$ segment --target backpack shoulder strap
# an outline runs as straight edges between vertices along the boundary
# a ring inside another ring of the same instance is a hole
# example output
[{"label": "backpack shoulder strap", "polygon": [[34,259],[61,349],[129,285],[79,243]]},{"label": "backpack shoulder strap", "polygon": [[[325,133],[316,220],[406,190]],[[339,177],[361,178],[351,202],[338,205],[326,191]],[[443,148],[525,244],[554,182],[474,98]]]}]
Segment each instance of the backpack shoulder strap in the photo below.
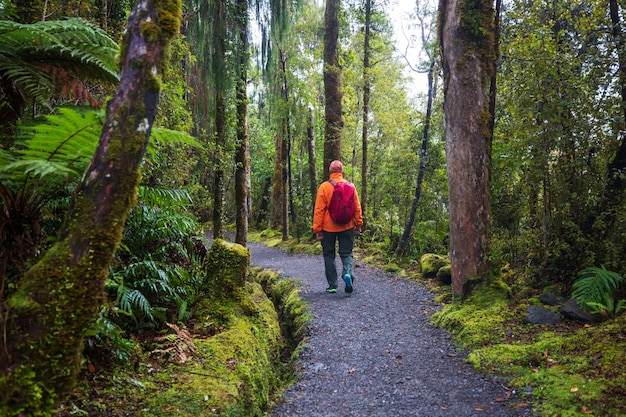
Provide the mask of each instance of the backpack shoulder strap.
[{"label": "backpack shoulder strap", "polygon": [[328,182],[329,182],[334,186],[338,183],[333,180],[328,180]]}]

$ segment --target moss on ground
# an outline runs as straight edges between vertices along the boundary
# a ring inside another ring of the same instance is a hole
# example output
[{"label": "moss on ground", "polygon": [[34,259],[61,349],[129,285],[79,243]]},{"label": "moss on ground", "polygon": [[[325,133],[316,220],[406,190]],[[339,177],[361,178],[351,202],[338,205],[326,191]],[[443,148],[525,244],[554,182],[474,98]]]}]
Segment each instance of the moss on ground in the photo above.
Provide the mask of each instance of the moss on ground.
[{"label": "moss on ground", "polygon": [[522,395],[523,400],[533,405],[534,412],[539,416],[552,416],[569,417],[589,415],[618,417],[626,414],[621,398],[626,396],[626,315],[602,324],[586,325],[578,323],[564,323],[553,326],[539,326],[522,324],[528,304],[513,304],[504,291],[495,291],[493,287],[479,289],[464,302],[457,301],[447,305],[432,317],[433,322],[449,330],[459,344],[468,350],[467,360],[483,373],[501,376],[512,389]]},{"label": "moss on ground", "polygon": [[[311,316],[305,303],[300,297],[296,281],[277,277],[276,273],[248,267],[242,269],[241,257],[249,260],[248,250],[216,240],[218,247],[212,249],[206,297],[196,308],[192,328],[175,327],[176,331],[153,339],[153,345],[144,344],[144,351],[132,369],[94,369],[87,364],[81,380],[69,401],[65,402],[55,415],[59,417],[74,415],[95,415],[158,417],[165,415],[181,417],[202,416],[263,416],[277,394],[293,380],[295,352],[299,350],[306,333],[307,323]],[[234,284],[242,279],[231,272],[234,268],[245,275],[242,288],[236,288]],[[219,332],[207,337],[205,329],[211,327]],[[226,282],[225,286],[220,285],[222,278]]]}]

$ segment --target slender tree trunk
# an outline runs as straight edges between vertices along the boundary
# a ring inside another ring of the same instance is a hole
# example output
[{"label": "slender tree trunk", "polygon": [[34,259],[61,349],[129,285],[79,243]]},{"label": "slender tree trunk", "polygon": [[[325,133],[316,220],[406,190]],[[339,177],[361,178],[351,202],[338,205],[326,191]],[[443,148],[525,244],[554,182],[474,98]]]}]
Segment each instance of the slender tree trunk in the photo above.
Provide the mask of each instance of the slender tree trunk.
[{"label": "slender tree trunk", "polygon": [[249,167],[250,163],[249,154],[249,144],[247,82],[249,57],[248,46],[248,0],[237,0],[237,17],[239,21],[239,56],[237,84],[236,89],[237,113],[237,136],[238,140],[235,164],[235,192],[236,214],[236,230],[235,243],[245,246],[247,242],[248,224],[249,215],[248,202]]},{"label": "slender tree trunk", "polygon": [[96,152],[81,183],[77,186],[72,207],[60,232],[59,239],[39,262],[26,272],[18,289],[7,301],[8,309],[0,314],[0,375],[0,415],[50,415],[57,403],[69,393],[79,370],[84,336],[97,317],[100,307],[104,300],[104,284],[114,254],[121,240],[127,215],[136,202],[136,193],[140,177],[139,168],[146,148],[157,109],[161,71],[166,60],[167,43],[178,33],[181,13],[181,2],[159,3],[153,0],[138,2],[131,12],[122,47],[120,86],[107,106],[107,116]]},{"label": "slender tree trunk", "polygon": [[412,204],[411,211],[396,251],[396,256],[400,257],[405,254],[412,228],[415,220],[420,198],[426,164],[429,135],[429,130],[431,121],[432,109],[432,105],[434,93],[434,78],[435,60],[432,59],[427,76],[428,80],[428,92],[427,107],[424,125],[420,156],[420,162],[417,183]]},{"label": "slender tree trunk", "polygon": [[[489,97],[489,107],[490,121],[489,123],[490,137],[488,146],[489,160],[492,160],[492,143],[495,126],[495,115],[497,92],[497,72],[494,67],[490,82]],[[502,4],[502,0],[496,0],[494,31],[494,59],[497,64],[500,58],[500,46],[499,48],[501,29],[500,20],[500,16]]]},{"label": "slender tree trunk", "polygon": [[223,212],[224,190],[224,158],[226,139],[226,88],[225,59],[226,55],[225,34],[225,9],[222,1],[217,1],[215,14],[214,33],[216,45],[214,60],[213,70],[215,78],[216,97],[215,112],[215,137],[216,151],[214,176],[213,207],[213,234],[214,238],[223,238]]},{"label": "slender tree trunk", "polygon": [[311,215],[313,215],[317,190],[316,167],[316,153],[314,129],[314,112],[312,107],[309,107],[309,119],[307,128],[308,146],[308,160],[309,182],[310,191],[311,199]]},{"label": "slender tree trunk", "polygon": [[[283,79],[282,86],[283,95],[285,106],[285,155],[283,159],[283,180],[288,191],[283,197],[289,200],[283,202],[285,208],[289,208],[284,213],[283,224],[288,226],[289,216],[290,213],[293,224],[296,225],[297,219],[295,208],[293,192],[291,160],[292,154],[292,146],[290,113],[289,96],[289,92],[286,66],[287,60],[287,55],[285,51],[280,51],[281,70]],[[288,239],[288,228],[287,233],[283,232],[283,238]],[[296,233],[296,237],[299,238],[298,228],[295,227]]]},{"label": "slender tree trunk", "polygon": [[359,196],[364,220],[364,227],[365,227],[368,193],[367,195],[368,177],[367,169],[368,165],[368,141],[369,119],[370,90],[371,86],[370,73],[370,52],[371,14],[371,0],[366,0],[365,13],[365,28],[364,45],[363,68],[363,79],[364,83],[363,96],[363,116],[362,139],[362,155],[361,178],[361,191]]},{"label": "slender tree trunk", "polygon": [[445,128],[450,216],[450,247],[452,270],[452,286],[455,294],[464,297],[470,294],[475,285],[488,273],[487,255],[490,231],[489,174],[490,169],[489,148],[490,143],[488,85],[494,70],[494,21],[492,3],[488,1],[469,2],[462,0],[445,0],[440,3],[440,38],[443,59]]},{"label": "slender tree trunk", "polygon": [[274,139],[275,158],[274,163],[272,190],[272,213],[270,223],[270,227],[277,230],[282,227],[283,217],[283,195],[284,191],[283,186],[283,166],[282,168],[283,154],[284,136],[281,128],[281,132],[277,133]]},{"label": "slender tree trunk", "polygon": [[341,158],[341,142],[343,125],[342,110],[341,72],[338,57],[338,44],[340,0],[326,0],[325,19],[324,51],[323,56],[324,60],[323,71],[325,98],[325,126],[324,149],[324,178],[329,178],[329,174],[328,169],[331,161]]}]

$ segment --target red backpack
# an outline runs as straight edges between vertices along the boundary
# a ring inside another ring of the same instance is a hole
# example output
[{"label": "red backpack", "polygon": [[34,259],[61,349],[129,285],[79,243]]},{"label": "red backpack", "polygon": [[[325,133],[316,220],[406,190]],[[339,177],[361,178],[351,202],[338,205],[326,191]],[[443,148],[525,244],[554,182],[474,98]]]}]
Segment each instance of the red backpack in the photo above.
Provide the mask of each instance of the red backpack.
[{"label": "red backpack", "polygon": [[336,224],[348,224],[353,218],[356,210],[355,195],[356,191],[354,185],[348,181],[346,182],[336,182],[332,180],[328,180],[334,186],[334,190],[332,196],[328,209],[331,217]]}]

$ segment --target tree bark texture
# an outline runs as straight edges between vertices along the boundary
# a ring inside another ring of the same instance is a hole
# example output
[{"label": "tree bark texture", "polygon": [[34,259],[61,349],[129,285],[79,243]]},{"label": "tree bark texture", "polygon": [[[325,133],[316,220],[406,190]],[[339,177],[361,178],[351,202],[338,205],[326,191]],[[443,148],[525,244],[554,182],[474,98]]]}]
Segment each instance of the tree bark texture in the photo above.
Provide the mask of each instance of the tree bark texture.
[{"label": "tree bark texture", "polygon": [[239,21],[239,61],[236,91],[237,111],[237,135],[238,139],[235,165],[235,192],[236,214],[236,230],[235,243],[245,246],[247,242],[248,222],[249,213],[248,208],[248,187],[250,171],[248,113],[247,83],[249,54],[248,49],[248,0],[237,0],[237,17]]},{"label": "tree bark texture", "polygon": [[[619,216],[624,203],[624,198],[626,190],[626,141],[622,133],[622,139],[613,159],[609,164],[608,169],[608,177],[606,187],[601,205],[601,214],[604,219],[604,226],[601,230],[596,232],[600,240],[605,239],[606,230],[610,230],[617,216]],[[621,27],[621,23],[619,6],[617,0],[610,0],[609,2],[612,27],[612,32],[617,52],[619,68],[619,87],[621,95],[621,102],[622,116],[624,119],[622,126],[626,126],[626,57],[624,37]]]},{"label": "tree bark texture", "polygon": [[282,178],[283,174],[282,162],[283,158],[283,145],[284,141],[282,132],[275,135],[274,142],[275,156],[274,165],[272,187],[272,213],[270,223],[270,227],[273,229],[278,229],[282,227],[283,199],[283,195],[284,191]]},{"label": "tree bark texture", "polygon": [[[289,236],[289,214],[294,225],[296,224],[296,214],[293,193],[292,179],[291,160],[292,153],[291,146],[292,142],[291,137],[291,128],[289,94],[289,89],[286,66],[287,60],[287,56],[286,52],[281,50],[279,54],[280,58],[280,66],[282,78],[282,90],[284,102],[284,133],[283,156],[283,188],[288,191],[283,196],[284,199],[283,204],[283,240],[287,240]],[[296,226],[296,235],[298,234],[298,230]]]},{"label": "tree bark texture", "polygon": [[309,118],[307,127],[308,149],[308,160],[309,182],[311,200],[310,204],[311,212],[311,216],[313,216],[314,209],[317,190],[316,165],[316,155],[314,123],[314,111],[312,107],[309,107]]},{"label": "tree bark texture", "polygon": [[[371,11],[371,0],[366,0],[365,11],[365,29],[364,44],[363,67],[363,78],[364,82],[363,93],[363,106],[362,149],[361,184],[360,200],[364,221],[365,223],[366,216],[368,193],[367,194],[368,178],[368,174],[367,170],[368,164],[368,147],[369,109],[371,88],[370,71],[370,55]],[[364,222],[363,227],[366,227]]]},{"label": "tree bark texture", "polygon": [[110,263],[121,240],[127,215],[136,202],[137,186],[140,178],[139,167],[146,148],[157,109],[160,79],[169,42],[178,32],[181,13],[180,1],[162,2],[148,0],[136,3],[130,15],[123,41],[120,84],[117,92],[107,105],[107,116],[96,152],[81,182],[76,190],[72,207],[68,213],[58,240],[39,262],[26,273],[18,289],[7,302],[8,309],[1,314],[0,329],[3,335],[0,350],[0,416],[48,415],[67,394],[74,383],[80,366],[84,334],[95,320],[104,298],[104,282],[109,273]]},{"label": "tree bark texture", "polygon": [[325,126],[324,149],[324,179],[329,178],[329,168],[330,162],[337,159],[341,159],[341,142],[343,125],[342,112],[341,71],[339,64],[338,55],[338,44],[340,0],[326,0],[324,47],[323,56],[324,60],[323,69],[323,74],[325,98]]},{"label": "tree bark texture", "polygon": [[223,238],[223,227],[224,175],[224,157],[226,141],[226,86],[225,61],[226,59],[225,6],[222,1],[216,1],[216,8],[214,25],[216,48],[214,59],[213,68],[215,80],[215,101],[215,142],[216,146],[213,205],[213,235],[214,239]]},{"label": "tree bark texture", "polygon": [[440,3],[439,18],[440,38],[443,60],[445,128],[450,215],[450,248],[452,268],[452,283],[454,294],[464,297],[470,294],[475,284],[488,273],[487,256],[490,230],[489,175],[490,168],[489,147],[491,141],[488,87],[494,68],[494,26],[493,9],[490,1],[444,0]]}]

